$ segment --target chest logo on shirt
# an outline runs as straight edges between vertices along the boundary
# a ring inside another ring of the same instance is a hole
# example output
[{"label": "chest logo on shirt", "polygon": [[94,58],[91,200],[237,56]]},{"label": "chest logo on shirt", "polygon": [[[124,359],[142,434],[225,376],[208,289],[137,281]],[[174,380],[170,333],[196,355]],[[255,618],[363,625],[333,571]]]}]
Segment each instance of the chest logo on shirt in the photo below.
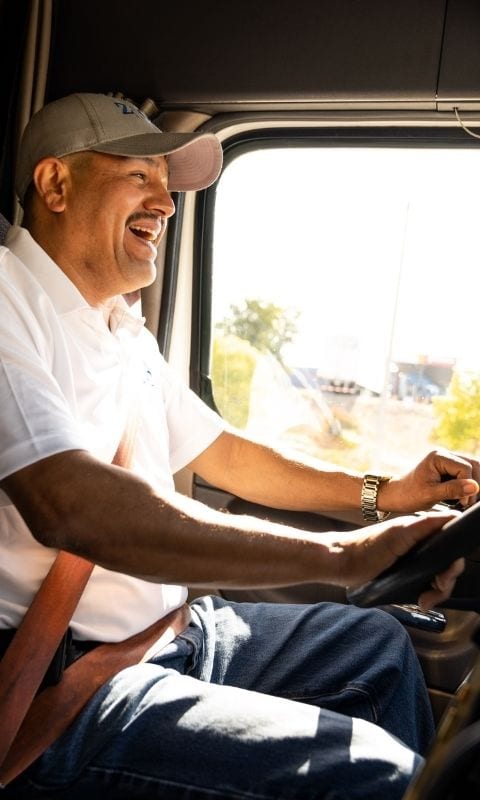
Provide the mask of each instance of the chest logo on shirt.
[{"label": "chest logo on shirt", "polygon": [[153,387],[155,386],[155,382],[153,378],[152,370],[145,363],[143,371],[143,384],[146,385]]}]

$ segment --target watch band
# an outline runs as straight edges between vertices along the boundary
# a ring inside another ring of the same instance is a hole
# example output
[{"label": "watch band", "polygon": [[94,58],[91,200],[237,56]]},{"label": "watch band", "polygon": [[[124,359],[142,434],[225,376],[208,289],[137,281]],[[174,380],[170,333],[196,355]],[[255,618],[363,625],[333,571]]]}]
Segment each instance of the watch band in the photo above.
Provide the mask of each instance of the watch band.
[{"label": "watch band", "polygon": [[363,518],[366,522],[377,522],[388,518],[389,512],[378,511],[377,506],[378,487],[382,483],[390,480],[390,477],[367,474],[364,477],[361,493],[361,510]]}]

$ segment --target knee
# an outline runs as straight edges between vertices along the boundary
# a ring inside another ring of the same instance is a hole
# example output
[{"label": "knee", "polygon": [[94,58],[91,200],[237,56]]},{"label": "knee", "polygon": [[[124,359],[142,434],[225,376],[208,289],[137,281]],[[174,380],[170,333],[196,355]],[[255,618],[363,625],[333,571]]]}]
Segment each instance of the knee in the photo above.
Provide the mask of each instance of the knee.
[{"label": "knee", "polygon": [[403,624],[390,614],[380,609],[367,609],[363,621],[363,636],[370,641],[372,647],[378,648],[378,654],[387,654],[401,665],[411,658],[416,659],[416,656],[410,636]]},{"label": "knee", "polygon": [[380,608],[364,609],[366,617],[367,623],[373,630],[377,630],[382,634],[390,638],[397,638],[401,641],[404,639],[409,642],[410,638],[403,624],[393,616]]}]

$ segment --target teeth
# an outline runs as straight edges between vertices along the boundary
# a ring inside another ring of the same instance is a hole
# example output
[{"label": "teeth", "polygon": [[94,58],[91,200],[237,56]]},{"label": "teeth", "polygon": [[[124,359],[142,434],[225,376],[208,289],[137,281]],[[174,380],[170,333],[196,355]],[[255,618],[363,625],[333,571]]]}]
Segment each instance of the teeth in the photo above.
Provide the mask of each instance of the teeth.
[{"label": "teeth", "polygon": [[145,235],[142,237],[146,239],[149,241],[155,241],[158,235],[154,233],[149,229],[139,226],[130,226],[132,230],[138,231]]}]

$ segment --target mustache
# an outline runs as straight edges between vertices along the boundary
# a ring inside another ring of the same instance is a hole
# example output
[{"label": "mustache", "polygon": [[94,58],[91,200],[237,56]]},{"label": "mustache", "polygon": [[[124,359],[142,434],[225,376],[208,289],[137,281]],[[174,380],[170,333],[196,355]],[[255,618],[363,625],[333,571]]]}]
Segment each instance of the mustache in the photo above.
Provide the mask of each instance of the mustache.
[{"label": "mustache", "polygon": [[128,217],[126,222],[127,226],[135,222],[146,220],[151,220],[157,223],[163,223],[162,217],[159,215],[152,212],[148,212],[136,212],[132,214]]}]

